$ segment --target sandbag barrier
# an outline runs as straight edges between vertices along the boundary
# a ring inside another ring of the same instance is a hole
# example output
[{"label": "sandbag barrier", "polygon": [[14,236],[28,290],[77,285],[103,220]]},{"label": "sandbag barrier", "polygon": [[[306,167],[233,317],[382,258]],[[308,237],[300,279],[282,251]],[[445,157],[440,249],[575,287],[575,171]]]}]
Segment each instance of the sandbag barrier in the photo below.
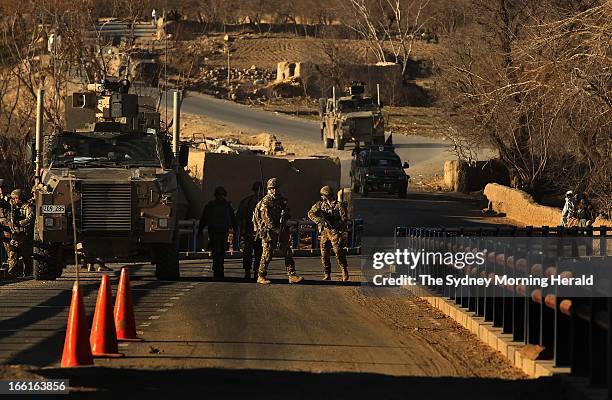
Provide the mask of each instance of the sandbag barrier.
[{"label": "sandbag barrier", "polygon": [[[594,387],[607,387],[608,398],[612,399],[612,334],[610,328],[612,324],[612,281],[609,277],[612,273],[612,227],[568,228],[543,226],[520,228],[425,228],[397,227],[395,231],[396,248],[404,246],[413,251],[484,252],[486,262],[481,266],[458,269],[451,265],[438,264],[423,266],[418,273],[441,277],[451,274],[455,276],[492,277],[504,275],[515,278],[528,276],[545,277],[556,275],[569,277],[580,274],[596,273],[601,283],[593,287],[577,286],[570,289],[553,286],[548,288],[517,285],[496,286],[485,288],[481,286],[428,286],[429,291],[447,298],[501,329],[503,333],[511,334],[514,341],[540,346],[538,359],[553,360],[555,367],[570,367],[572,375],[586,377]],[[404,271],[416,278],[417,269]],[[522,239],[515,241],[506,240],[513,237]],[[542,238],[557,238],[553,242]]]},{"label": "sandbag barrier", "polygon": [[[309,220],[290,220],[287,224],[290,234],[292,249],[295,256],[320,256],[320,237],[318,233],[316,224]],[[181,259],[191,259],[210,258],[210,251],[203,251],[200,247],[200,241],[198,233],[198,222],[196,219],[179,221],[180,247],[180,255]],[[362,219],[350,219],[348,222],[348,228],[344,235],[347,254],[352,255],[357,255],[361,253],[361,246],[364,223]],[[226,258],[238,258],[243,256],[240,247],[240,231],[236,234],[230,233],[228,247],[226,254]]]}]

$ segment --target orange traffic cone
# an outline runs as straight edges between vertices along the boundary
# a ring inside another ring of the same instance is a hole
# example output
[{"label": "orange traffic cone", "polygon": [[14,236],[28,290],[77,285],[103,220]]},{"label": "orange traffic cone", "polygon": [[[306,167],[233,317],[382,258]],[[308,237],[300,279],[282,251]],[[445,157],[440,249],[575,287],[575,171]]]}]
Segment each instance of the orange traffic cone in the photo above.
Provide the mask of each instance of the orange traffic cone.
[{"label": "orange traffic cone", "polygon": [[112,302],[111,298],[112,294],[110,283],[107,275],[103,274],[98,294],[92,327],[90,337],[91,348],[93,356],[98,357],[124,357],[124,354],[118,352],[118,346],[116,332],[113,317]]},{"label": "orange traffic cone", "polygon": [[73,286],[71,304],[69,312],[66,334],[61,363],[61,368],[82,366],[94,364],[89,341],[87,339],[87,325],[82,294],[79,283],[75,282]]},{"label": "orange traffic cone", "polygon": [[142,339],[138,338],[136,334],[136,327],[134,313],[131,296],[131,290],[129,280],[128,269],[124,266],[121,271],[119,286],[115,303],[114,312],[114,318],[116,329],[116,335],[118,340],[123,341],[141,341]]}]

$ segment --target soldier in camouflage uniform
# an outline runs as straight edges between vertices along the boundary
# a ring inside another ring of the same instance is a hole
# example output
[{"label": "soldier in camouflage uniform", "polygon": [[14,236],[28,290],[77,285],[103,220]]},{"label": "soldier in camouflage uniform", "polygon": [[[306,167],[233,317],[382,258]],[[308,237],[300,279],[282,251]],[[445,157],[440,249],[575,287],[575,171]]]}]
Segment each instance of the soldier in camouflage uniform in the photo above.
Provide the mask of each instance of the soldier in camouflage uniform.
[{"label": "soldier in camouflage uniform", "polygon": [[289,231],[285,224],[289,217],[289,211],[287,206],[288,200],[279,194],[280,185],[277,178],[270,178],[267,183],[268,192],[256,206],[253,217],[253,222],[255,230],[262,241],[262,256],[259,268],[257,282],[260,284],[269,284],[270,282],[266,277],[270,261],[272,260],[273,252],[279,246],[282,256],[284,257],[289,283],[298,283],[304,279],[295,273],[295,265],[291,248],[290,243]]},{"label": "soldier in camouflage uniform", "polygon": [[264,190],[262,182],[257,181],[253,184],[252,189],[253,193],[242,200],[239,204],[236,215],[239,227],[243,254],[243,266],[246,280],[251,278],[251,269],[253,269],[253,278],[257,280],[257,271],[260,264],[262,252],[262,247],[261,238],[256,237],[253,224],[253,216],[257,203],[263,198]]},{"label": "soldier in camouflage uniform", "polygon": [[19,188],[11,192],[9,203],[3,202],[3,208],[9,211],[8,218],[8,225],[11,231],[11,239],[8,248],[8,272],[9,276],[16,276],[16,269],[20,256],[23,262],[23,275],[26,276],[32,273],[33,234],[35,215],[34,205],[32,200],[24,202],[22,198],[22,192]]},{"label": "soldier in camouflage uniform", "polygon": [[343,241],[343,234],[347,225],[347,218],[346,211],[343,205],[334,198],[333,192],[329,186],[324,186],[320,191],[322,200],[314,204],[308,213],[308,218],[317,224],[320,235],[320,243],[321,259],[324,270],[324,275],[323,280],[331,280],[331,271],[330,252],[327,244],[330,243],[335,253],[337,261],[342,273],[342,281],[349,281],[348,265],[345,253]]},{"label": "soldier in camouflage uniform", "polygon": [[[9,199],[4,193],[5,188],[5,184],[4,179],[0,179],[0,237],[2,241],[2,245],[4,248],[4,257],[8,256],[10,237],[10,230],[8,222],[10,211],[10,206]],[[2,258],[2,262],[8,261],[6,259]]]}]

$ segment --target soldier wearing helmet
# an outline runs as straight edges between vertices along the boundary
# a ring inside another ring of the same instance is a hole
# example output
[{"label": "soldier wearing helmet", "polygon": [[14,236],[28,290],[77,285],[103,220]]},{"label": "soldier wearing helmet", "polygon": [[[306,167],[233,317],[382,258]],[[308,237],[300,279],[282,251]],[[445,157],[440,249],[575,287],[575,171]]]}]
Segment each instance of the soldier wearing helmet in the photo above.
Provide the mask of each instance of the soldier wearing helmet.
[{"label": "soldier wearing helmet", "polygon": [[206,204],[201,217],[198,230],[199,234],[202,234],[204,227],[208,225],[208,235],[209,239],[208,246],[212,254],[213,262],[212,269],[215,278],[224,278],[224,257],[228,244],[229,229],[232,228],[235,233],[237,230],[237,221],[231,203],[226,199],[227,193],[224,187],[220,186],[215,189],[214,194],[215,199]]},{"label": "soldier wearing helmet", "polygon": [[257,271],[261,260],[262,248],[261,238],[255,236],[253,222],[253,216],[257,203],[264,197],[264,188],[262,182],[258,181],[252,184],[253,193],[242,200],[239,204],[236,215],[237,217],[243,255],[243,266],[245,275],[245,279],[251,279],[251,269],[253,269],[253,278],[257,280]]},{"label": "soldier wearing helmet", "polygon": [[0,179],[0,239],[4,248],[5,254],[2,256],[0,261],[4,262],[5,261],[4,257],[8,256],[10,237],[10,229],[8,223],[8,219],[10,212],[10,207],[9,198],[5,195],[5,191],[6,187],[4,179]]},{"label": "soldier wearing helmet", "polygon": [[320,189],[321,200],[314,204],[308,213],[308,217],[317,225],[320,236],[320,241],[321,261],[323,266],[324,272],[323,280],[331,280],[330,244],[333,249],[342,274],[342,281],[349,281],[348,265],[345,253],[343,239],[343,233],[346,229],[347,223],[347,216],[345,208],[340,202],[335,199],[334,193],[329,186],[325,186]]},{"label": "soldier wearing helmet", "polygon": [[262,239],[262,256],[259,267],[257,282],[261,284],[268,284],[271,282],[266,278],[270,261],[272,260],[273,251],[278,247],[285,261],[285,265],[288,276],[289,283],[298,283],[304,279],[296,274],[289,234],[286,223],[289,218],[288,200],[280,194],[280,181],[276,178],[272,178],[267,181],[267,185],[268,192],[256,206],[253,216],[253,224],[258,237]]},{"label": "soldier wearing helmet", "polygon": [[8,276],[17,277],[17,270],[20,259],[23,265],[22,274],[25,276],[31,275],[32,271],[33,230],[34,228],[35,212],[32,200],[24,201],[21,189],[16,189],[11,192],[8,204],[7,224],[10,230],[10,241],[7,249],[8,257]]}]

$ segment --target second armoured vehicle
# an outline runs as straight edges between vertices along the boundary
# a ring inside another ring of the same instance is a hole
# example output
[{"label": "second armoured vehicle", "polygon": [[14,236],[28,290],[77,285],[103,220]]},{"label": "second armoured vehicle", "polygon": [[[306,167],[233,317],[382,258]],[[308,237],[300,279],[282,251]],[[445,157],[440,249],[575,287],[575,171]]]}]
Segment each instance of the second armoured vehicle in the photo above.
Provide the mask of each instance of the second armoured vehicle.
[{"label": "second armoured vehicle", "polygon": [[358,142],[367,145],[381,145],[385,143],[384,130],[384,119],[381,108],[375,100],[371,97],[364,96],[365,86],[360,83],[353,83],[348,89],[349,95],[337,98],[325,99],[320,99],[320,108],[319,112],[321,120],[320,125],[321,138],[326,148],[335,148],[342,151],[347,142]]},{"label": "second armoured vehicle", "polygon": [[36,279],[54,279],[60,276],[66,263],[74,263],[75,243],[79,243],[78,257],[84,262],[102,259],[106,262],[130,260],[148,260],[156,265],[156,274],[159,279],[172,280],[179,278],[177,205],[180,193],[177,175],[179,161],[174,158],[178,141],[173,152],[171,148],[171,139],[160,126],[160,115],[146,98],[129,93],[130,81],[124,80],[117,82],[106,81],[88,85],[88,92],[74,93],[66,99],[65,128],[61,131],[44,136],[39,180],[34,190],[36,208],[34,273]]},{"label": "second armoured vehicle", "polygon": [[409,177],[404,170],[410,168],[407,162],[402,163],[399,156],[395,152],[393,146],[371,146],[363,149],[356,149],[351,164],[350,176],[352,188],[354,192],[363,194],[365,196],[373,192],[395,194],[400,198],[405,198],[407,193]]}]

